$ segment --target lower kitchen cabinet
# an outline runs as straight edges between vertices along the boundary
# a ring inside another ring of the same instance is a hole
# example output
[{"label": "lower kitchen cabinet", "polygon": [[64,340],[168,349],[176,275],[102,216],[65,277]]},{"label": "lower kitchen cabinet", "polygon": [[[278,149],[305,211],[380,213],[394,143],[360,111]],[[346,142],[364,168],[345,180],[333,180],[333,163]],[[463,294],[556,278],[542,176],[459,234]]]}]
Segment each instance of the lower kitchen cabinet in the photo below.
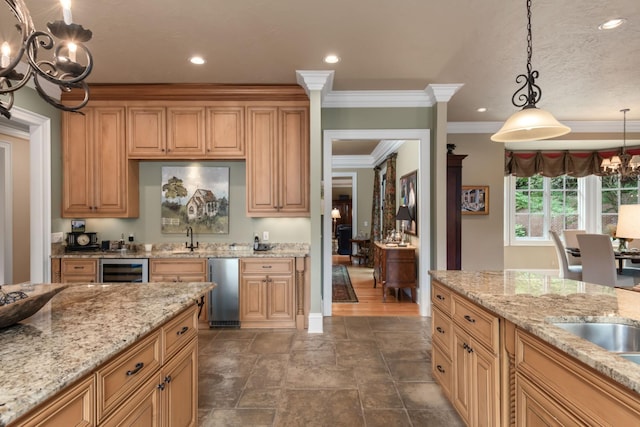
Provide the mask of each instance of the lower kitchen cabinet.
[{"label": "lower kitchen cabinet", "polygon": [[98,281],[98,259],[80,258],[63,258],[60,263],[60,283],[90,283]]},{"label": "lower kitchen cabinet", "polygon": [[274,327],[291,328],[295,327],[295,291],[294,258],[247,258],[240,261],[240,320],[242,328],[270,328]]},{"label": "lower kitchen cabinet", "polygon": [[207,280],[207,258],[192,259],[176,258],[151,258],[149,264],[149,282],[203,282]]}]

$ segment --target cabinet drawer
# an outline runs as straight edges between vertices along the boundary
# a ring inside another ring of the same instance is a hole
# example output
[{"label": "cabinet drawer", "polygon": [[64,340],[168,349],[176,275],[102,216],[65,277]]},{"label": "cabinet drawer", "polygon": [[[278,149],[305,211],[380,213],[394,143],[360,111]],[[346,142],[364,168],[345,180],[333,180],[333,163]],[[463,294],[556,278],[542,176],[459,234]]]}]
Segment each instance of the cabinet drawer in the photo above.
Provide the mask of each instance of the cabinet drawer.
[{"label": "cabinet drawer", "polygon": [[453,295],[452,302],[452,320],[459,325],[471,335],[480,343],[495,354],[498,352],[499,340],[499,321],[497,317],[457,295]]},{"label": "cabinet drawer", "polygon": [[443,349],[450,358],[453,344],[453,338],[452,323],[449,317],[443,314],[438,308],[434,307],[432,318],[432,340],[442,345]]},{"label": "cabinet drawer", "polygon": [[451,314],[452,300],[452,295],[450,290],[439,283],[435,281],[432,281],[432,288],[431,299],[434,305],[435,306],[441,309],[444,314],[449,315]]},{"label": "cabinet drawer", "polygon": [[161,360],[161,341],[160,332],[156,331],[102,368],[97,371],[97,414],[99,423],[147,379],[160,368]]},{"label": "cabinet drawer", "polygon": [[188,343],[197,333],[197,310],[193,308],[187,310],[183,313],[167,324],[163,326],[161,332],[163,336],[164,354],[163,362],[170,358]]},{"label": "cabinet drawer", "polygon": [[207,259],[201,258],[203,259],[150,259],[150,275],[161,275],[170,276],[181,275],[186,273],[194,275],[206,275],[206,267]]},{"label": "cabinet drawer", "polygon": [[281,259],[249,259],[241,261],[241,274],[282,274],[293,273],[293,259],[287,258],[283,258]]},{"label": "cabinet drawer", "polygon": [[432,348],[432,370],[433,376],[440,385],[447,398],[449,398],[451,394],[451,388],[453,379],[452,362],[443,352],[439,345],[434,345]]},{"label": "cabinet drawer", "polygon": [[93,259],[62,259],[61,266],[61,271],[63,275],[94,275],[94,277],[97,273],[97,260]]}]

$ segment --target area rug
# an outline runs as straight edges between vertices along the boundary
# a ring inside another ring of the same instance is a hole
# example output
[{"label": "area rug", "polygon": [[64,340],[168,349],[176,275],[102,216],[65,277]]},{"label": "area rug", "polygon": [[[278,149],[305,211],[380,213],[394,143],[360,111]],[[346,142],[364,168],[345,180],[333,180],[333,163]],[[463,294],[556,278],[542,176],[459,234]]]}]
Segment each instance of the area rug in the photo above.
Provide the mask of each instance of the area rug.
[{"label": "area rug", "polygon": [[350,280],[349,274],[346,266],[342,265],[332,265],[332,302],[337,303],[357,303],[358,300]]}]

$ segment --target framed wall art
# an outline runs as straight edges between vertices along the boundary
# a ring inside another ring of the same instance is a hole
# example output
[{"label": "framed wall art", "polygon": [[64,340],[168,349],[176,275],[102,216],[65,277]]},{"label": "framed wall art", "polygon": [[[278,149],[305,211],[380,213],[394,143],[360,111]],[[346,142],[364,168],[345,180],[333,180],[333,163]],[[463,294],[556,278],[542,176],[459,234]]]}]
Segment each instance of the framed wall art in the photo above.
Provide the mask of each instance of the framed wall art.
[{"label": "framed wall art", "polygon": [[189,225],[195,234],[229,234],[229,167],[203,167],[199,166],[179,167],[170,167],[162,167],[161,200],[161,233],[184,233]]},{"label": "framed wall art", "polygon": [[462,214],[469,215],[485,215],[489,213],[489,186],[462,186],[461,197],[461,208]]},{"label": "framed wall art", "polygon": [[417,236],[418,231],[417,210],[417,199],[418,195],[417,180],[417,170],[416,170],[401,177],[399,182],[400,188],[400,204],[405,205],[409,208],[409,212],[411,219],[410,221],[405,221],[405,233]]}]

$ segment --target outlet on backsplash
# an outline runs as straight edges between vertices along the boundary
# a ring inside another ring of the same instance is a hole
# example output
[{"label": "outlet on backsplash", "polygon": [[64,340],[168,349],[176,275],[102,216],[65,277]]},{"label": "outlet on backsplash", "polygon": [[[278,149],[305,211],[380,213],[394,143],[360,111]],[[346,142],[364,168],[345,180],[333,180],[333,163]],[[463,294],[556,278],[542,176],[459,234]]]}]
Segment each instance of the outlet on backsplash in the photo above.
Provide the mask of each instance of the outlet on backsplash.
[{"label": "outlet on backsplash", "polygon": [[263,231],[263,235],[262,240],[264,241],[268,241],[269,239],[269,232],[267,231]]}]

